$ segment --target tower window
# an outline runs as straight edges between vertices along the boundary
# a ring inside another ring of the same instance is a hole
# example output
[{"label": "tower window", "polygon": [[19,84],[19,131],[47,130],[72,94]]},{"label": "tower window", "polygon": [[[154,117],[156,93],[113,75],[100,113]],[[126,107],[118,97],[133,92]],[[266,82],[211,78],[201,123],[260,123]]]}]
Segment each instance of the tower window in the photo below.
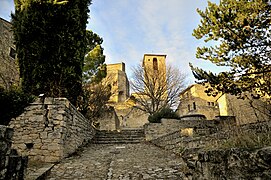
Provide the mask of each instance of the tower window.
[{"label": "tower window", "polygon": [[192,110],[190,109],[190,105],[188,103],[188,111]]},{"label": "tower window", "polygon": [[114,81],[113,84],[113,86],[117,86],[118,85],[117,81]]},{"label": "tower window", "polygon": [[14,60],[16,56],[16,52],[14,48],[10,47],[10,54],[9,52],[10,58],[11,56]]},{"label": "tower window", "polygon": [[193,102],[193,109],[196,110],[196,104],[197,103]]},{"label": "tower window", "polygon": [[157,58],[153,58],[153,68],[154,70],[158,70],[158,65]]}]

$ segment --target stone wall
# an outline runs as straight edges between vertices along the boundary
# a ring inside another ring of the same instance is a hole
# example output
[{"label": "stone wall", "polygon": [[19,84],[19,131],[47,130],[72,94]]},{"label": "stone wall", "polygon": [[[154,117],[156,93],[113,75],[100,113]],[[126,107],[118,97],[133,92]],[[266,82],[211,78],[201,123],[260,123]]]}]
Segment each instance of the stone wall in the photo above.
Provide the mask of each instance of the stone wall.
[{"label": "stone wall", "polygon": [[268,103],[263,100],[259,99],[254,99],[248,96],[250,98],[244,100],[232,95],[226,94],[222,96],[217,100],[219,104],[220,114],[220,115],[231,116],[235,116],[236,118],[237,124],[241,124],[239,125],[257,122],[270,120],[271,116],[271,107]]},{"label": "stone wall", "polygon": [[98,120],[99,124],[99,129],[102,130],[116,130],[120,129],[120,123],[117,115],[114,108],[113,107],[109,107]]},{"label": "stone wall", "polygon": [[11,149],[13,131],[12,129],[2,125],[0,125],[0,179],[15,180],[20,179],[24,179],[24,175],[26,171],[27,165],[27,157],[24,157],[18,156],[16,151]]},{"label": "stone wall", "polygon": [[222,121],[226,123],[224,124],[226,125],[220,126],[220,122],[223,122],[218,120],[217,121],[213,120],[212,121],[206,120],[185,120],[167,119],[163,119],[162,118],[161,123],[148,123],[144,125],[145,134],[146,136],[146,140],[150,140],[155,139],[159,137],[165,136],[169,134],[174,132],[183,130],[183,132],[188,130],[189,128],[193,129],[192,133],[199,135],[203,135],[210,134],[216,132],[228,124],[224,121]]},{"label": "stone wall", "polygon": [[[271,132],[271,121],[266,121],[257,123],[253,123],[240,126],[236,126],[233,122],[232,119],[228,119],[228,123],[224,122],[227,120],[207,121],[175,121],[175,128],[178,127],[179,129],[173,132],[167,131],[169,132],[161,136],[157,136],[156,134],[163,125],[157,125],[159,124],[153,126],[149,124],[145,128],[145,132],[147,140],[151,140],[152,143],[165,149],[170,150],[174,152],[179,153],[183,151],[186,155],[192,153],[197,153],[197,150],[208,147],[212,148],[217,144],[234,135],[239,132],[258,133],[266,133]],[[170,125],[174,126],[174,122]],[[149,133],[151,132],[156,132],[153,134]],[[225,117],[221,119],[226,119]],[[152,126],[152,128],[149,127]]]},{"label": "stone wall", "polygon": [[[271,132],[271,121],[248,124],[240,126],[230,126],[223,121],[217,123],[217,131],[215,133],[204,131],[209,133],[199,133],[199,129],[194,126],[193,128],[181,128],[174,132],[164,135],[152,140],[151,143],[163,148],[174,153],[181,154],[188,167],[184,172],[189,179],[271,179],[271,147],[262,148],[254,151],[253,152],[242,149],[233,149],[205,150],[208,149],[215,149],[215,145],[231,137],[237,133],[246,132],[250,134],[261,133],[267,134]],[[185,127],[190,126],[188,123]],[[209,128],[214,129],[210,125]],[[206,125],[205,128],[209,129]]]},{"label": "stone wall", "polygon": [[132,107],[118,108],[121,106],[116,106],[115,109],[117,114],[120,121],[120,125],[121,129],[130,128],[141,128],[145,125],[144,124],[148,123],[148,117],[149,115],[145,112],[134,107]]},{"label": "stone wall", "polygon": [[192,179],[204,180],[207,179],[260,179],[271,179],[271,147],[266,147],[252,152],[245,150],[239,149],[219,150],[215,150],[199,153],[197,157],[192,160],[190,159],[184,159],[190,170],[185,173]]},{"label": "stone wall", "polygon": [[77,111],[75,107],[65,98],[40,98],[25,109],[25,112],[15,119],[10,122],[10,127],[14,128],[13,145],[12,145],[21,155],[28,156],[30,161],[51,162],[56,162],[69,155],[74,152],[79,147],[91,140],[95,134],[95,131],[92,127],[89,120],[85,119],[83,115]]}]

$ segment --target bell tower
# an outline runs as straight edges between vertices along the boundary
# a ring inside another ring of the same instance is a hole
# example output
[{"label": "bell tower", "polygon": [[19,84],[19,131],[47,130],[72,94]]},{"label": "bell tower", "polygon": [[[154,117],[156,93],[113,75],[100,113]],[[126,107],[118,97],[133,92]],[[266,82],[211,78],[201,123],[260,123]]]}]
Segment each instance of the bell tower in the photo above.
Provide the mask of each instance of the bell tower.
[{"label": "bell tower", "polygon": [[144,54],[143,61],[143,68],[144,68],[146,72],[152,72],[153,74],[157,73],[161,75],[166,75],[166,64],[165,59],[166,61],[166,55],[147,54]]}]

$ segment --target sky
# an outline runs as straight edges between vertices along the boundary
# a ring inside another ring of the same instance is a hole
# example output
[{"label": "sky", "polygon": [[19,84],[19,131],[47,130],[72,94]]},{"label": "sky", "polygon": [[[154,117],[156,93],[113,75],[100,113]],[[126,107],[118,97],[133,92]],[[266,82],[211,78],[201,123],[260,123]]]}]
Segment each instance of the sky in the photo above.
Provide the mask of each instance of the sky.
[{"label": "sky", "polygon": [[[173,66],[178,67],[180,70],[188,75],[188,83],[191,84],[195,81],[189,67],[189,62],[198,67],[216,72],[223,70],[223,69],[203,60],[195,58],[196,48],[204,44],[202,40],[198,40],[191,35],[193,31],[200,23],[200,17],[196,11],[197,8],[204,10],[207,6],[207,0],[119,0],[92,0],[90,7],[90,11],[87,29],[91,30],[103,38],[103,44],[104,52],[107,64],[124,62],[126,65],[126,71],[128,78],[132,78],[132,73],[131,68],[141,63],[144,54],[163,54],[167,55],[166,61]],[[10,13],[14,11],[14,7],[13,0],[0,0],[0,17],[10,21]],[[211,2],[219,3],[219,0],[211,0]]]}]

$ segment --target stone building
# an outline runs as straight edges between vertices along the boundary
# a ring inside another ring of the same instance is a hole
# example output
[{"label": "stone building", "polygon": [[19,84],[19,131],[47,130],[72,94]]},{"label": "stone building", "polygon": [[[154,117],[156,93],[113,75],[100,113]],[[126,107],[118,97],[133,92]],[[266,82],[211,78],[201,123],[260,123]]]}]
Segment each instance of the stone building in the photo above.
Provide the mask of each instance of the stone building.
[{"label": "stone building", "polygon": [[125,63],[121,62],[121,63],[112,64],[108,64],[107,67],[107,77],[104,79],[107,81],[111,84],[111,91],[112,95],[110,98],[109,102],[112,103],[117,103],[126,101],[129,97],[129,83],[125,70]]},{"label": "stone building", "polygon": [[16,54],[14,41],[12,29],[12,24],[4,19],[0,18],[0,65],[1,63],[0,70],[0,86],[5,87],[3,88],[8,89],[14,84],[18,84],[19,80],[19,74],[18,67],[16,61]]},{"label": "stone building", "polygon": [[238,99],[238,97],[228,94],[223,94],[221,93],[216,96],[217,97],[209,96],[205,93],[205,86],[198,84],[193,84],[184,90],[180,95],[180,103],[178,107],[176,112],[181,116],[201,114],[205,116],[209,120],[216,119],[216,116],[234,116],[236,120],[236,123],[240,125],[250,123],[267,120],[270,120],[271,114],[271,107],[265,102],[261,100],[257,100],[252,98],[243,100],[244,99]]},{"label": "stone building", "polygon": [[201,114],[206,116],[205,117],[209,120],[215,119],[215,117],[220,115],[219,112],[219,107],[217,101],[217,100],[219,96],[213,97],[214,96],[209,96],[204,92],[206,88],[202,85],[198,84],[193,84],[184,90],[180,95],[180,104],[179,104],[176,112],[181,116],[197,114]]},{"label": "stone building", "polygon": [[264,101],[260,99],[255,99],[251,98],[243,100],[244,99],[238,99],[238,97],[228,94],[222,94],[217,100],[219,106],[220,116],[235,116],[237,124],[244,124],[257,122],[262,121],[271,120],[271,108],[269,104]]}]

